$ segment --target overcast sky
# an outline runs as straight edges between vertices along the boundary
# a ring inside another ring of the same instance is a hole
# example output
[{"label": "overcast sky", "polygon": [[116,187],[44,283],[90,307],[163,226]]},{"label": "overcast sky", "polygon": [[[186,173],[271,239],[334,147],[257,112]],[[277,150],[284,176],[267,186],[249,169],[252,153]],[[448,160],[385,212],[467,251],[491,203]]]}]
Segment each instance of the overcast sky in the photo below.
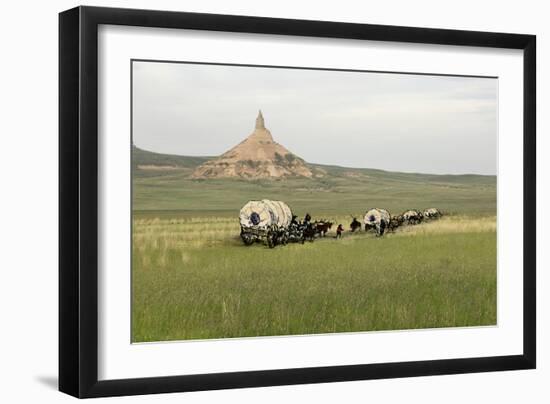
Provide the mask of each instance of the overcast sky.
[{"label": "overcast sky", "polygon": [[460,174],[465,173],[496,174],[497,154],[497,103],[498,80],[493,78],[470,78],[358,72],[349,72],[171,63],[133,62],[133,139],[136,146],[154,152],[196,156],[219,155],[241,141],[253,131],[258,109],[262,110],[266,125],[276,141],[309,162],[354,167],[375,168],[393,171]]}]

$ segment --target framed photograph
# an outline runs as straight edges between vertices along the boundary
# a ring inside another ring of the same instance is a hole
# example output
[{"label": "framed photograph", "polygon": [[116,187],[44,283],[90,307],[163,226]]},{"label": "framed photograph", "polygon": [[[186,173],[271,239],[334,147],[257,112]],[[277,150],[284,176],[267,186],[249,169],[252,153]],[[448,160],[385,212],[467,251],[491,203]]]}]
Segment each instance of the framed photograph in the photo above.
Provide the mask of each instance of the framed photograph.
[{"label": "framed photograph", "polygon": [[59,390],[79,398],[527,369],[536,367],[535,69],[536,38],[528,35],[174,12],[80,7],[59,14],[60,255]]}]

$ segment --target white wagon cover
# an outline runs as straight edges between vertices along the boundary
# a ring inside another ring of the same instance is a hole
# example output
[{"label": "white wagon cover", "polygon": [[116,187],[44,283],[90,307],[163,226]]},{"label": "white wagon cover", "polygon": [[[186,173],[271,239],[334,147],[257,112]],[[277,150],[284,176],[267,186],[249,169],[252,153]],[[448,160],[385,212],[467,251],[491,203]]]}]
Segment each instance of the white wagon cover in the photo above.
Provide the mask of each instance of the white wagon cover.
[{"label": "white wagon cover", "polygon": [[429,208],[425,210],[424,209],[423,215],[427,217],[432,216],[436,216],[440,214],[439,210],[436,208]]},{"label": "white wagon cover", "polygon": [[389,223],[390,219],[390,215],[388,211],[384,209],[383,209],[376,208],[368,210],[365,214],[364,219],[364,223],[367,224],[379,223],[383,220]]},{"label": "white wagon cover", "polygon": [[271,225],[276,225],[279,227],[286,227],[290,225],[292,218],[292,213],[287,204],[281,201],[274,201],[265,199],[260,201],[250,201],[241,208],[239,216],[241,226],[245,227],[265,227]]},{"label": "white wagon cover", "polygon": [[408,219],[416,217],[422,214],[419,212],[415,210],[409,210],[405,212],[402,215],[405,220],[410,220]]}]

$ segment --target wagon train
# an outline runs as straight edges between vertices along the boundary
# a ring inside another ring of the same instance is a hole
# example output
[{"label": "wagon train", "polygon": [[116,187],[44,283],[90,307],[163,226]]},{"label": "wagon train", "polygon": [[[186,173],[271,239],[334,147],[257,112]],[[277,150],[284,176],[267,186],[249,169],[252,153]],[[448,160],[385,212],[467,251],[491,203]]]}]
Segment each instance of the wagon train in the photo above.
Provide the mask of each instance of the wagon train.
[{"label": "wagon train", "polygon": [[[277,245],[285,245],[290,242],[299,242],[303,243],[307,240],[312,241],[317,237],[324,237],[330,230],[334,223],[326,220],[312,221],[310,215],[306,214],[303,221],[298,221],[287,204],[283,201],[263,200],[250,201],[244,205],[239,214],[240,228],[240,236],[246,246],[256,243],[262,243],[271,248]],[[374,208],[366,211],[363,219],[365,231],[373,231],[378,236],[382,236],[388,232],[393,232],[403,225],[414,225],[426,220],[441,218],[442,214],[437,208],[431,208],[420,211],[411,209],[398,216],[391,216],[387,210],[379,208]],[[351,233],[361,229],[361,224],[354,216],[350,226]],[[345,228],[339,223],[336,238],[340,237]]]}]

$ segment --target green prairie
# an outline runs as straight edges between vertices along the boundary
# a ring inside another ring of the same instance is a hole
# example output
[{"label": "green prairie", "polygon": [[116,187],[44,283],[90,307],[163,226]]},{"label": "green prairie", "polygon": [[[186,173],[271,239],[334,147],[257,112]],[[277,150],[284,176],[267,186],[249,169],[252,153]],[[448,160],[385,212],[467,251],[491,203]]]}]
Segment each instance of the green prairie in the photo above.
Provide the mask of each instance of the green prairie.
[{"label": "green prairie", "polygon": [[[471,175],[457,176],[393,173],[378,170],[317,166],[326,173],[323,177],[280,181],[192,180],[188,178],[190,171],[205,159],[148,154],[134,153],[132,275],[132,338],[134,342],[282,335],[488,325],[496,325],[496,177]],[[334,240],[334,227],[324,239],[269,249],[260,244],[245,247],[239,239],[238,211],[249,199],[284,200],[301,218],[308,211],[314,219],[325,218],[348,227],[352,215],[360,217],[368,207],[383,207],[397,214],[409,208],[437,207],[446,213],[445,218],[416,226],[406,226],[379,238],[371,234],[345,232],[342,239]],[[161,167],[138,169],[149,164]]]}]

